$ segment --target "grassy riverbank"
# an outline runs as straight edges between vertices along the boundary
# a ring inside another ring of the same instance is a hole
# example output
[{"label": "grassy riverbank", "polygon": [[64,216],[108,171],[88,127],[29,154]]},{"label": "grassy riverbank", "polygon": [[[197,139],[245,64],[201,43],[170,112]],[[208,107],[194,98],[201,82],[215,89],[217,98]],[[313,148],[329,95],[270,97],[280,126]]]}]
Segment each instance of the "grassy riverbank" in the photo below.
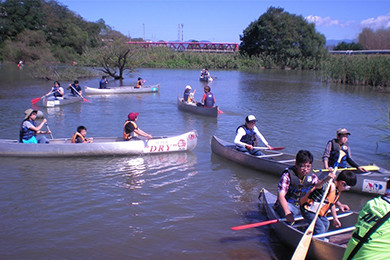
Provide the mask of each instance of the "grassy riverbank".
[{"label": "grassy riverbank", "polygon": [[142,67],[155,68],[180,68],[199,69],[205,67],[211,69],[232,69],[246,71],[254,71],[264,69],[282,69],[305,70],[316,70],[322,81],[344,84],[361,85],[390,88],[390,56],[378,55],[361,55],[357,56],[335,55],[324,55],[320,60],[314,59],[291,59],[284,63],[279,63],[275,57],[268,56],[250,57],[244,56],[238,53],[203,53],[175,52],[165,48],[155,48],[146,50],[143,55],[147,58]]}]

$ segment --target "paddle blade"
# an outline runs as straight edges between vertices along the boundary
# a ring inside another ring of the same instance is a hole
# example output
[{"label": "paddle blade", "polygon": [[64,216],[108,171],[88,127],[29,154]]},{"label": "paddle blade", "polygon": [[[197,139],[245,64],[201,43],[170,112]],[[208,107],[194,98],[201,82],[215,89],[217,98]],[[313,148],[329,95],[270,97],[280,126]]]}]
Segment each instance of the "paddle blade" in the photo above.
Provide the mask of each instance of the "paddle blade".
[{"label": "paddle blade", "polygon": [[34,104],[38,103],[41,99],[43,97],[38,97],[31,100],[32,105],[33,104]]},{"label": "paddle blade", "polygon": [[224,112],[222,110],[218,109],[218,114],[223,114]]},{"label": "paddle blade", "polygon": [[285,149],[285,147],[273,147],[269,150],[281,150]]},{"label": "paddle blade", "polygon": [[280,220],[277,219],[273,219],[275,220],[270,220],[256,223],[244,225],[232,227],[231,229],[234,230],[239,230],[251,228],[258,227],[270,224],[276,223]]},{"label": "paddle blade", "polygon": [[90,102],[90,100],[87,100],[87,99],[83,97],[83,102]]}]

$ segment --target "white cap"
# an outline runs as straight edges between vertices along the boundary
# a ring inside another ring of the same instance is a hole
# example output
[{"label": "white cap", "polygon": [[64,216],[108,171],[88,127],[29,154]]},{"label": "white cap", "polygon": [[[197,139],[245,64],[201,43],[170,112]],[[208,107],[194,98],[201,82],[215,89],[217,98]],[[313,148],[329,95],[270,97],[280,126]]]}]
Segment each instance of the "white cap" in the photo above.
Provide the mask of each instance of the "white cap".
[{"label": "white cap", "polygon": [[254,115],[248,115],[245,119],[246,122],[254,121],[258,121],[257,120]]},{"label": "white cap", "polygon": [[191,89],[191,87],[192,86],[188,85],[184,88],[187,89]]}]

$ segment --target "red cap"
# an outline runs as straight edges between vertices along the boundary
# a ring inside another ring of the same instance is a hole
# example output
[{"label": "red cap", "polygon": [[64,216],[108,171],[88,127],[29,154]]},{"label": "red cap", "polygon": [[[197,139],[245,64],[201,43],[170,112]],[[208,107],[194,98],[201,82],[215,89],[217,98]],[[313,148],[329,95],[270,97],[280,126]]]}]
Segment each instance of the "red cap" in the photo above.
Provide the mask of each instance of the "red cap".
[{"label": "red cap", "polygon": [[130,121],[134,121],[137,117],[139,114],[138,112],[132,112],[128,114],[128,118]]}]

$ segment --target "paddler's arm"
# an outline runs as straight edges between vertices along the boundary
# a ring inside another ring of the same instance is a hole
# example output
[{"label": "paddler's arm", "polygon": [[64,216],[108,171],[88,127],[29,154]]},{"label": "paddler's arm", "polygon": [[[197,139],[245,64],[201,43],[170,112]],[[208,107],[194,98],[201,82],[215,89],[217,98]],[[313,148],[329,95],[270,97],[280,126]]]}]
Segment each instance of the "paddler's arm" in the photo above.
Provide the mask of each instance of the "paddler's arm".
[{"label": "paddler's arm", "polygon": [[45,117],[40,124],[41,125],[39,125],[35,127],[36,126],[32,126],[29,128],[37,133],[48,133],[48,131],[40,131],[40,130],[47,121],[47,120]]},{"label": "paddler's arm", "polygon": [[286,220],[291,223],[294,222],[294,217],[289,208],[288,203],[285,197],[286,193],[282,191],[281,191],[279,192],[278,193],[278,199],[279,203],[283,210],[285,215]]},{"label": "paddler's arm", "polygon": [[152,137],[152,135],[148,134],[142,130],[138,128],[134,130],[135,133],[142,136],[147,137],[149,139],[153,138]]},{"label": "paddler's arm", "polygon": [[333,217],[333,224],[336,228],[340,228],[341,227],[341,223],[338,218],[337,216],[336,207],[335,205],[332,205],[330,209],[331,211],[331,213]]}]

